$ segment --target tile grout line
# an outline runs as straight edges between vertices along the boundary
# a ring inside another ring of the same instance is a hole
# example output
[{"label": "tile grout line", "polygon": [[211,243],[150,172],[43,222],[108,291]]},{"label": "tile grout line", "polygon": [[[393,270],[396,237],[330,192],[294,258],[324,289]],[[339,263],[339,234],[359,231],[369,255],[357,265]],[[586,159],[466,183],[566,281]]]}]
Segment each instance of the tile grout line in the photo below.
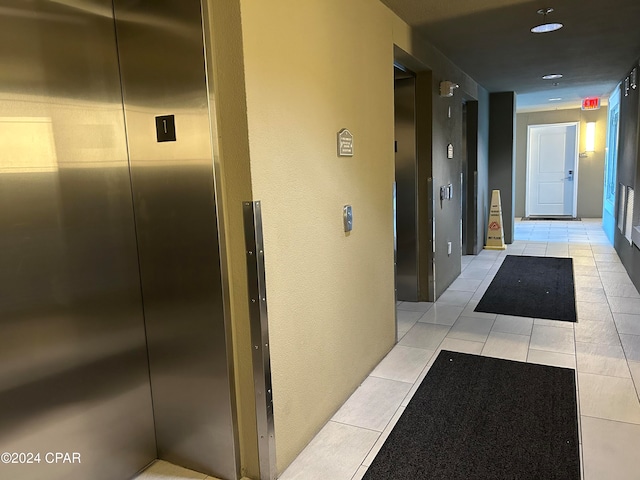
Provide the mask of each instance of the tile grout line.
[{"label": "tile grout line", "polygon": [[[618,327],[617,322],[616,324],[614,313],[611,307],[611,304],[609,300],[609,296],[605,294],[606,303],[609,309],[609,313],[611,313],[612,322],[619,340],[622,351],[630,377],[636,391],[636,395],[638,398],[639,403],[640,401],[640,391],[636,385],[629,365],[629,361],[626,350],[622,341]],[[598,272],[598,276],[602,284],[602,278],[600,274],[600,270],[598,267],[596,261],[596,268]],[[616,256],[619,258],[616,251]]]},{"label": "tile grout line", "polygon": [[[435,352],[442,348],[443,342],[448,338],[453,338],[447,336],[463,314],[464,310],[466,310],[473,301],[473,297],[477,292],[481,284],[487,280],[488,275],[488,271],[487,271],[477,288],[473,291],[470,299],[461,307],[462,311],[457,317],[454,321],[452,325],[443,325],[448,327],[447,331],[444,337],[438,344],[435,350]],[[411,391],[415,386],[415,385],[421,382],[424,378],[421,381],[420,377],[426,376],[424,371],[427,370],[428,375],[428,370],[433,363],[433,358],[437,355],[434,353],[429,360],[412,386]],[[576,338],[575,323],[572,327],[573,334],[574,356],[576,360],[576,388],[577,386],[577,375],[578,371],[577,364],[577,342]],[[581,474],[584,479],[585,468],[584,459],[584,453],[582,449],[582,444],[580,444],[580,450]],[[535,325],[535,319],[532,322],[532,330],[529,336],[529,342],[527,346],[527,362],[529,359],[529,355],[531,351],[531,341],[533,332],[533,328]],[[498,317],[497,315],[493,320],[487,336],[487,340],[494,326]],[[352,476],[352,480],[356,478],[356,476],[364,465],[361,463]],[[547,237],[547,241],[544,243],[545,247],[545,254],[549,252],[549,247],[551,243]],[[435,307],[432,306],[427,312],[423,312],[419,319],[414,322],[414,325],[424,318],[428,311]],[[388,428],[388,425],[397,414],[401,406],[396,410],[391,418],[385,427],[385,429]],[[422,350],[432,350],[413,346],[409,346],[403,345],[409,348],[414,348]],[[497,265],[499,259],[495,258],[492,268],[500,265]],[[527,255],[526,246],[519,254],[523,255]],[[473,260],[468,262],[465,268],[467,268],[473,265]],[[381,431],[378,438],[377,443],[384,432],[384,428],[382,433]],[[532,245],[537,246],[541,246],[541,243],[536,242]],[[365,460],[370,454],[371,450],[364,456]],[[608,296],[606,300],[610,310],[610,305],[608,302]],[[486,340],[482,343],[484,344],[483,349],[484,351],[484,346],[486,346]],[[597,270],[598,274],[598,278],[600,279],[599,269]],[[577,401],[579,401],[579,397],[576,391]],[[530,254],[536,255],[532,251]],[[567,256],[571,257],[571,253]],[[365,466],[366,470],[369,468]],[[564,241],[568,242],[568,240],[564,240]],[[580,423],[580,429],[581,427],[581,421]],[[534,250],[536,248],[531,248]],[[595,266],[597,267],[597,263]],[[435,323],[436,325],[439,323]],[[579,437],[582,438],[582,436]]]},{"label": "tile grout line", "polygon": [[601,417],[597,417],[592,415],[584,415],[584,414],[580,416],[582,416],[588,418],[605,421],[608,422],[612,422],[617,424],[626,425],[640,426],[640,423],[625,422],[623,421]]}]

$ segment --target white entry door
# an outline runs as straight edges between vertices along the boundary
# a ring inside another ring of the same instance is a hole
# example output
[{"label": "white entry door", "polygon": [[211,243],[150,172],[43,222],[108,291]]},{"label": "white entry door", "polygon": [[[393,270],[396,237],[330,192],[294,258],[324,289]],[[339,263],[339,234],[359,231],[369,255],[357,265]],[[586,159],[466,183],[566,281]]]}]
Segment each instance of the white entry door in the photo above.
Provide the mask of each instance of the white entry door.
[{"label": "white entry door", "polygon": [[578,129],[578,123],[565,124],[537,125],[529,126],[528,130],[527,181],[527,190],[525,210],[527,216],[576,216]]}]

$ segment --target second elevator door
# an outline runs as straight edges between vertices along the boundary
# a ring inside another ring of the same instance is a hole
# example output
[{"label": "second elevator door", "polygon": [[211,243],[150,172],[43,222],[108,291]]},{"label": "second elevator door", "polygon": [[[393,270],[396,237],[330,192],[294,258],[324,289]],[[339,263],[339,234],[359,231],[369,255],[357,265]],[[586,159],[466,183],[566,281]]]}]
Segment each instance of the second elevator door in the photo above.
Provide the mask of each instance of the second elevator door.
[{"label": "second elevator door", "polygon": [[396,225],[396,277],[397,299],[401,301],[418,301],[419,296],[418,283],[419,268],[418,261],[417,195],[417,167],[415,93],[416,86],[415,78],[412,74],[402,71],[395,67],[394,96],[395,132]]},{"label": "second elevator door", "polygon": [[225,324],[222,279],[211,138],[202,15],[200,0],[161,1],[153,0],[114,0],[114,6],[123,91],[141,279],[148,346],[158,457],[224,479],[236,479],[237,466],[228,346]]}]

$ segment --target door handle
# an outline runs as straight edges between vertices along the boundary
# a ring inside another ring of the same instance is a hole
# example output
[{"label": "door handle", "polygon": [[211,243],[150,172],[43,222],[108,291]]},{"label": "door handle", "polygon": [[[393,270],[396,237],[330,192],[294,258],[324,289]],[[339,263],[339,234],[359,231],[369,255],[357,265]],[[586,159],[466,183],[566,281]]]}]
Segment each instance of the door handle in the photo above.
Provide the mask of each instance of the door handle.
[{"label": "door handle", "polygon": [[567,179],[568,180],[573,181],[573,170],[569,170],[568,172],[569,176],[563,178],[563,179]]}]

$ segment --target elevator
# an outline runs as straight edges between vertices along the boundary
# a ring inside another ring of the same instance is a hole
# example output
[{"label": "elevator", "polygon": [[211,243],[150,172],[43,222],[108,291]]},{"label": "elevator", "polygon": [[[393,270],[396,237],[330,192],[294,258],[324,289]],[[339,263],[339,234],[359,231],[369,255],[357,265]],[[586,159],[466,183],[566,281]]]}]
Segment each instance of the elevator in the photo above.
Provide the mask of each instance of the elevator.
[{"label": "elevator", "polygon": [[[396,248],[396,286],[397,300],[414,302],[419,301],[435,301],[435,207],[433,189],[432,132],[432,72],[396,46],[394,68],[394,114],[395,156],[394,237]],[[406,64],[412,65],[415,70],[407,69]]]},{"label": "elevator", "polygon": [[478,217],[477,213],[478,193],[478,101],[465,99],[462,105],[462,156],[462,177],[460,190],[462,199],[462,255],[476,255],[483,249],[483,239],[478,238]]},{"label": "elevator", "polygon": [[416,135],[416,83],[415,74],[398,65],[394,65],[394,124],[395,140],[394,144],[395,156],[395,227],[396,261],[396,278],[397,300],[417,302],[419,298],[418,226],[417,152]]},{"label": "elevator", "polygon": [[[221,234],[213,163],[212,130],[201,2],[197,0],[0,0],[0,302],[0,452],[16,453],[16,461],[0,464],[0,478],[15,480],[128,480],[157,457],[226,480],[238,479],[238,455],[229,327],[226,322],[220,240]],[[48,461],[67,452],[74,461]]]}]

